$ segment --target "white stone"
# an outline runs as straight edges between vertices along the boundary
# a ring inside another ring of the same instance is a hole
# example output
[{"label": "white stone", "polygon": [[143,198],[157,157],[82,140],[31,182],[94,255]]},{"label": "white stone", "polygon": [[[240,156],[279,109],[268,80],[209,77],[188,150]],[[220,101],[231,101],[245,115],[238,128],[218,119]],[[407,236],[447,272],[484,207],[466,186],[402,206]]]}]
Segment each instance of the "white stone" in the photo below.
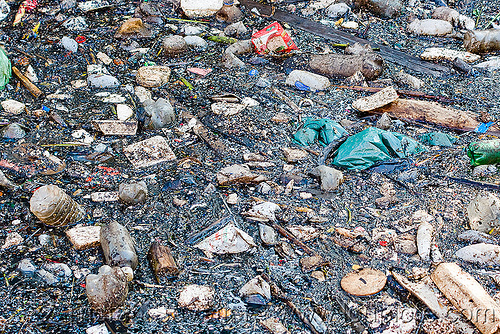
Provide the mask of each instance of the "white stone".
[{"label": "white stone", "polygon": [[2,102],[1,103],[3,109],[8,113],[16,115],[22,113],[26,108],[25,104],[14,100],[9,99]]},{"label": "white stone", "polygon": [[117,116],[118,120],[120,120],[124,121],[129,119],[134,113],[133,109],[129,106],[124,104],[117,104],[116,107]]},{"label": "white stone", "polygon": [[106,54],[102,52],[98,52],[96,55],[96,57],[100,60],[106,65],[110,65],[112,63],[112,59]]}]

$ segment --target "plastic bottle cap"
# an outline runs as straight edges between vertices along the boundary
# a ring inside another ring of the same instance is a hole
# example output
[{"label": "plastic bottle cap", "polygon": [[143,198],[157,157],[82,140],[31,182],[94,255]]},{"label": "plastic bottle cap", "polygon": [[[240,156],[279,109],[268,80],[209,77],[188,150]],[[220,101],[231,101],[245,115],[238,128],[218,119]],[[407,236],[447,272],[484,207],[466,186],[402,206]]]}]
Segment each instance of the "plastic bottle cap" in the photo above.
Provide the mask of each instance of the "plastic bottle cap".
[{"label": "plastic bottle cap", "polygon": [[85,42],[86,41],[86,37],[84,36],[77,36],[75,39],[76,42],[80,44]]},{"label": "plastic bottle cap", "polygon": [[296,81],[295,83],[295,87],[299,89],[299,90],[306,91],[311,91],[310,87],[304,84],[299,81]]}]

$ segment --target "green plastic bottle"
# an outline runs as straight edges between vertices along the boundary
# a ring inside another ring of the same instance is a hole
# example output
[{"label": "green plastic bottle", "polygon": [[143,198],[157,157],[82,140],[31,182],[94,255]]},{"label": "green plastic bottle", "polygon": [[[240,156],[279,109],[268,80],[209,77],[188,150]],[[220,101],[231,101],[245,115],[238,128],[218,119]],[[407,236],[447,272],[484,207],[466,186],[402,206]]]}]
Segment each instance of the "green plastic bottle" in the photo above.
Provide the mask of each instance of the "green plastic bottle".
[{"label": "green plastic bottle", "polygon": [[470,159],[471,157],[471,164],[474,166],[484,165],[488,165],[500,163],[500,139],[493,140],[489,140],[470,143],[467,149],[467,154]]},{"label": "green plastic bottle", "polygon": [[4,50],[0,47],[0,90],[3,90],[7,84],[10,80],[11,76],[12,76],[11,63],[6,54]]}]

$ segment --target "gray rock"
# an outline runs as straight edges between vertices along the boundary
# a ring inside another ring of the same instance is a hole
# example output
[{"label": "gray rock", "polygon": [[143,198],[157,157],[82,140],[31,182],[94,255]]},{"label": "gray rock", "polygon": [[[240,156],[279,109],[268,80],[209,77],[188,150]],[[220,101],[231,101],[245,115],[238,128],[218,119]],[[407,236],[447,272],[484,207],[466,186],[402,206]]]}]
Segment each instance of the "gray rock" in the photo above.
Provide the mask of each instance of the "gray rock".
[{"label": "gray rock", "polygon": [[265,245],[270,246],[276,245],[278,241],[278,237],[276,231],[271,227],[267,225],[263,224],[259,224],[259,234],[262,241]]},{"label": "gray rock", "polygon": [[321,190],[325,191],[333,191],[337,189],[343,181],[344,179],[343,173],[333,168],[323,165],[315,168],[311,173],[320,179]]},{"label": "gray rock", "polygon": [[376,124],[376,128],[377,127],[381,129],[386,130],[390,129],[392,125],[392,121],[388,114],[386,113],[384,113],[379,119]]},{"label": "gray rock", "polygon": [[128,204],[136,204],[145,202],[147,197],[148,191],[146,183],[143,181],[138,182],[128,183],[123,183],[119,185],[119,192],[118,196],[121,201]]},{"label": "gray rock", "polygon": [[64,281],[72,277],[72,271],[69,267],[69,266],[63,263],[57,263],[51,262],[45,264],[42,269],[43,269],[49,272],[59,279],[63,281]]},{"label": "gray rock", "polygon": [[326,9],[326,13],[329,17],[334,19],[342,17],[346,14],[350,12],[351,9],[347,4],[343,3],[337,3],[331,5]]},{"label": "gray rock", "polygon": [[227,26],[224,30],[224,34],[227,36],[239,36],[244,34],[248,32],[248,28],[244,25],[242,21],[238,21],[240,22],[233,23]]},{"label": "gray rock", "polygon": [[155,102],[152,100],[148,100],[144,101],[144,107],[147,118],[145,122],[145,127],[151,129],[158,129],[162,128],[171,123],[175,121],[175,112],[172,106],[168,100],[160,98]]},{"label": "gray rock", "polygon": [[204,28],[190,25],[187,25],[183,27],[182,32],[187,36],[195,36],[199,35],[204,32]]},{"label": "gray rock", "polygon": [[481,193],[473,200],[471,202],[467,208],[467,212],[471,229],[486,233],[490,233],[492,229],[498,229],[500,226],[500,199],[492,193]]},{"label": "gray rock", "polygon": [[127,296],[128,292],[127,277],[121,269],[117,267],[111,267],[104,265],[99,269],[99,273],[96,275],[91,274],[86,277],[86,291],[90,306],[99,313],[104,314],[108,314],[112,312],[123,304]]},{"label": "gray rock", "polygon": [[58,278],[55,275],[48,271],[44,269],[37,269],[34,274],[35,279],[41,282],[45,283],[49,285],[55,285],[59,283],[60,282]]},{"label": "gray rock", "polygon": [[189,47],[196,49],[194,50],[202,51],[207,49],[208,45],[208,43],[202,38],[198,36],[185,36],[184,39],[186,43]]},{"label": "gray rock", "polygon": [[162,46],[165,54],[171,56],[177,55],[181,53],[182,53],[188,49],[188,46],[186,42],[182,36],[176,35],[172,35],[174,36],[169,36],[164,38],[162,42]]},{"label": "gray rock", "polygon": [[14,123],[7,125],[3,130],[3,135],[2,133],[3,138],[12,139],[20,139],[25,137],[26,133],[18,123]]},{"label": "gray rock", "polygon": [[67,19],[69,20],[64,21],[63,26],[67,29],[71,31],[79,31],[84,30],[88,28],[88,24],[86,22],[84,17],[78,16],[79,17],[74,17]]},{"label": "gray rock", "polygon": [[60,44],[68,51],[75,53],[78,51],[78,43],[73,39],[66,36],[65,36],[60,40]]},{"label": "gray rock", "polygon": [[120,86],[120,83],[117,78],[111,75],[105,74],[93,74],[88,76],[87,81],[89,86],[96,88],[115,88]]},{"label": "gray rock", "polygon": [[41,246],[43,246],[50,245],[50,244],[52,240],[51,236],[47,234],[42,234],[38,236],[38,239]]},{"label": "gray rock", "polygon": [[113,221],[101,228],[100,239],[101,245],[107,265],[123,267],[127,266],[135,270],[138,264],[138,258],[135,249],[134,242],[126,228],[117,222]]}]

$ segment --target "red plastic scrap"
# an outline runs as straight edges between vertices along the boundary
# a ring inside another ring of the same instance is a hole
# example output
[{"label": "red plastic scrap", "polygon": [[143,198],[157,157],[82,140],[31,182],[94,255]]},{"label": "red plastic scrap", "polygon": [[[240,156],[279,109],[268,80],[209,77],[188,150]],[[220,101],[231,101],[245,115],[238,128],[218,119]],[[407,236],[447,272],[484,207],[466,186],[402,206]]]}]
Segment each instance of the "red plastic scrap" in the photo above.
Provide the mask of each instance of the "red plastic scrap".
[{"label": "red plastic scrap", "polygon": [[252,35],[251,42],[256,47],[257,53],[262,55],[266,54],[270,52],[280,52],[284,53],[289,52],[292,50],[297,50],[298,48],[289,35],[278,22],[274,22],[268,26]]}]

